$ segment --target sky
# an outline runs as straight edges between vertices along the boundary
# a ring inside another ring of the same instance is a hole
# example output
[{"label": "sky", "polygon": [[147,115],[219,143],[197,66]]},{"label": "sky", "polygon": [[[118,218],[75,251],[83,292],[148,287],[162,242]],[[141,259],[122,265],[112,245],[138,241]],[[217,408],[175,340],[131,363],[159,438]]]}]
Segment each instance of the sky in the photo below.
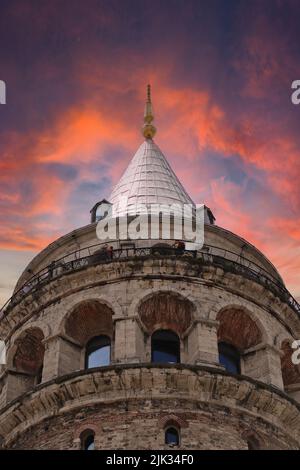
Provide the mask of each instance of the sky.
[{"label": "sky", "polygon": [[275,264],[291,292],[300,300],[300,107],[291,103],[291,83],[300,77],[300,4],[298,0],[117,0],[0,0],[0,79],[6,82],[7,102],[0,110],[0,305],[9,297],[18,277],[32,257],[58,237],[89,222],[89,210],[98,200],[107,197],[142,141],[141,128],[147,83],[151,83],[157,133],[155,139],[194,201],[204,203],[212,209],[219,225],[240,235],[259,248]]}]

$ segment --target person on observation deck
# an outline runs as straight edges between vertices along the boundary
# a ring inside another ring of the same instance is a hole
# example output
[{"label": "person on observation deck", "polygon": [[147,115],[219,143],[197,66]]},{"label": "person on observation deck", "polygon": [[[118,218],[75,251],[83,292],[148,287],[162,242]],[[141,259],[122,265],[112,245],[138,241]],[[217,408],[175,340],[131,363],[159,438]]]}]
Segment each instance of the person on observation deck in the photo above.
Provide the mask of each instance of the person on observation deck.
[{"label": "person on observation deck", "polygon": [[173,246],[175,248],[176,252],[176,254],[183,254],[183,253],[185,249],[185,243],[181,240],[176,240]]}]

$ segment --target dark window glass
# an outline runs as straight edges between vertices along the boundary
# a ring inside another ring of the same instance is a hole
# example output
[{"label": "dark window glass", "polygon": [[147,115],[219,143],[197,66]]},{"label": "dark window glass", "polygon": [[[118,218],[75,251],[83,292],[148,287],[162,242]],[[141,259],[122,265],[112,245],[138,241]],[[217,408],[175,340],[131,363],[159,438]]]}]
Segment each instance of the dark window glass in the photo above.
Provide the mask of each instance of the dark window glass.
[{"label": "dark window glass", "polygon": [[94,436],[95,435],[91,434],[86,437],[85,438],[83,442],[83,450],[93,450],[95,449],[94,442]]},{"label": "dark window glass", "polygon": [[86,347],[86,352],[85,367],[88,368],[98,367],[102,366],[106,366],[110,364],[110,358],[111,342],[109,336],[99,336],[91,339],[88,343]]},{"label": "dark window glass", "polygon": [[224,366],[227,371],[232,373],[239,374],[240,374],[240,354],[238,350],[233,346],[227,343],[223,342],[222,342],[218,344],[219,354],[219,360],[220,364]]},{"label": "dark window glass", "polygon": [[250,439],[247,442],[248,446],[248,450],[259,450],[260,448],[259,441],[255,438],[254,437]]},{"label": "dark window glass", "polygon": [[170,427],[171,428],[166,429],[165,434],[165,443],[169,445],[176,446],[180,445],[179,444],[179,435],[178,431],[174,428]]},{"label": "dark window glass", "polygon": [[180,363],[180,340],[177,334],[169,330],[159,330],[152,334],[151,340],[152,362],[157,363]]},{"label": "dark window glass", "polygon": [[36,377],[36,384],[40,384],[42,382],[43,366],[42,366],[38,369]]}]

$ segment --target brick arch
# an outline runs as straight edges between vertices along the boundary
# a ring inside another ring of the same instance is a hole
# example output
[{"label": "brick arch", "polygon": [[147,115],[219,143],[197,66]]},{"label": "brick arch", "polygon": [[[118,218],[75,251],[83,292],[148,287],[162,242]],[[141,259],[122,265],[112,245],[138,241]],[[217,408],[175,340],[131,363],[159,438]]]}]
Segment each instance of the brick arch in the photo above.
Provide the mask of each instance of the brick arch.
[{"label": "brick arch", "polygon": [[292,354],[296,351],[290,346],[294,340],[285,339],[281,345],[282,356],[281,357],[281,367],[282,373],[283,383],[285,387],[291,385],[300,383],[300,366],[292,363]]},{"label": "brick arch", "polygon": [[43,337],[43,341],[50,337],[52,334],[52,330],[50,326],[47,322],[43,321],[33,321],[35,322],[26,323],[18,328],[11,336],[7,344],[7,368],[13,368],[13,362],[15,354],[17,349],[17,345],[18,341],[25,332],[29,330],[35,329],[41,331]]},{"label": "brick arch", "polygon": [[158,422],[158,427],[164,429],[170,426],[173,426],[177,428],[183,428],[188,427],[188,423],[185,419],[180,416],[174,415],[175,414],[170,414],[160,418]]},{"label": "brick arch", "polygon": [[73,450],[81,450],[82,448],[82,442],[86,435],[90,434],[90,433],[94,435],[95,441],[96,443],[99,432],[99,425],[96,425],[88,420],[84,423],[80,423],[77,427],[76,425],[73,435]]},{"label": "brick arch", "polygon": [[242,310],[256,323],[262,334],[262,341],[269,344],[273,344],[276,333],[275,331],[270,331],[270,328],[265,324],[266,316],[264,309],[235,295],[228,294],[226,299],[217,301],[211,310],[208,316],[209,319],[215,321],[222,310],[223,311],[231,309],[234,310]]},{"label": "brick arch", "polygon": [[75,427],[73,435],[74,439],[79,438],[80,438],[81,434],[87,430],[91,430],[95,435],[100,432],[101,428],[99,424],[95,424],[94,422],[91,422],[88,420],[83,423],[81,423]]},{"label": "brick arch", "polygon": [[238,350],[243,351],[262,342],[262,331],[258,325],[244,309],[237,307],[226,307],[217,314],[217,320],[219,321],[218,334],[218,341],[226,342],[235,346]]},{"label": "brick arch", "polygon": [[90,300],[86,300],[81,302],[74,307],[65,320],[64,329],[65,334],[83,346],[94,336],[105,335],[109,336],[112,340],[113,332],[113,310],[105,304],[97,300],[92,299]]},{"label": "brick arch", "polygon": [[193,321],[193,315],[194,307],[193,303],[186,298],[176,293],[169,291],[164,292],[160,291],[144,298],[140,303],[138,309],[139,318],[146,331],[150,334],[159,329],[166,329],[174,331],[180,336],[190,327]]},{"label": "brick arch", "polygon": [[44,338],[44,335],[41,329],[36,327],[32,327],[22,332],[19,337],[15,340],[14,347],[14,351],[12,360],[12,364],[15,369],[19,372],[23,372],[29,375],[34,376],[38,374],[43,365],[45,349],[43,342]]}]

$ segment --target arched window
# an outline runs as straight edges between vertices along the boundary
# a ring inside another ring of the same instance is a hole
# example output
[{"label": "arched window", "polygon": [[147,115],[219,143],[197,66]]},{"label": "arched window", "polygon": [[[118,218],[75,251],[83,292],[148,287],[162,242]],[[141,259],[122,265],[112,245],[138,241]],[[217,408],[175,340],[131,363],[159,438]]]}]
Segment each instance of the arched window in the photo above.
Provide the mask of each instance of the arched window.
[{"label": "arched window", "polygon": [[232,345],[224,342],[220,342],[218,345],[219,353],[219,360],[220,364],[224,366],[226,370],[226,371],[237,374],[240,374],[240,354],[238,350]]},{"label": "arched window", "polygon": [[[113,336],[113,320],[112,322],[113,311],[106,305],[95,299],[89,299],[78,303],[66,317],[64,325],[64,332],[69,339],[74,340],[70,344],[70,361],[65,365],[66,369],[66,373],[83,368],[87,368],[108,365],[110,362],[110,340]],[[103,347],[98,353],[97,354],[96,350]]]},{"label": "arched window", "polygon": [[169,330],[158,330],[152,334],[151,342],[152,360],[153,363],[180,363],[180,340],[177,334]]},{"label": "arched window", "polygon": [[165,431],[165,444],[172,446],[178,446],[179,444],[179,433],[177,429],[173,427],[168,427]]},{"label": "arched window", "polygon": [[91,430],[85,430],[81,435],[80,439],[81,441],[81,449],[84,450],[95,450],[95,447],[94,443],[95,439],[95,433]]},{"label": "arched window", "polygon": [[89,369],[95,367],[106,366],[110,364],[111,341],[108,336],[98,336],[93,338],[87,343],[86,347],[85,364],[85,368]]},{"label": "arched window", "polygon": [[258,439],[253,436],[247,440],[248,450],[259,450],[260,448],[260,444],[258,440]]}]

